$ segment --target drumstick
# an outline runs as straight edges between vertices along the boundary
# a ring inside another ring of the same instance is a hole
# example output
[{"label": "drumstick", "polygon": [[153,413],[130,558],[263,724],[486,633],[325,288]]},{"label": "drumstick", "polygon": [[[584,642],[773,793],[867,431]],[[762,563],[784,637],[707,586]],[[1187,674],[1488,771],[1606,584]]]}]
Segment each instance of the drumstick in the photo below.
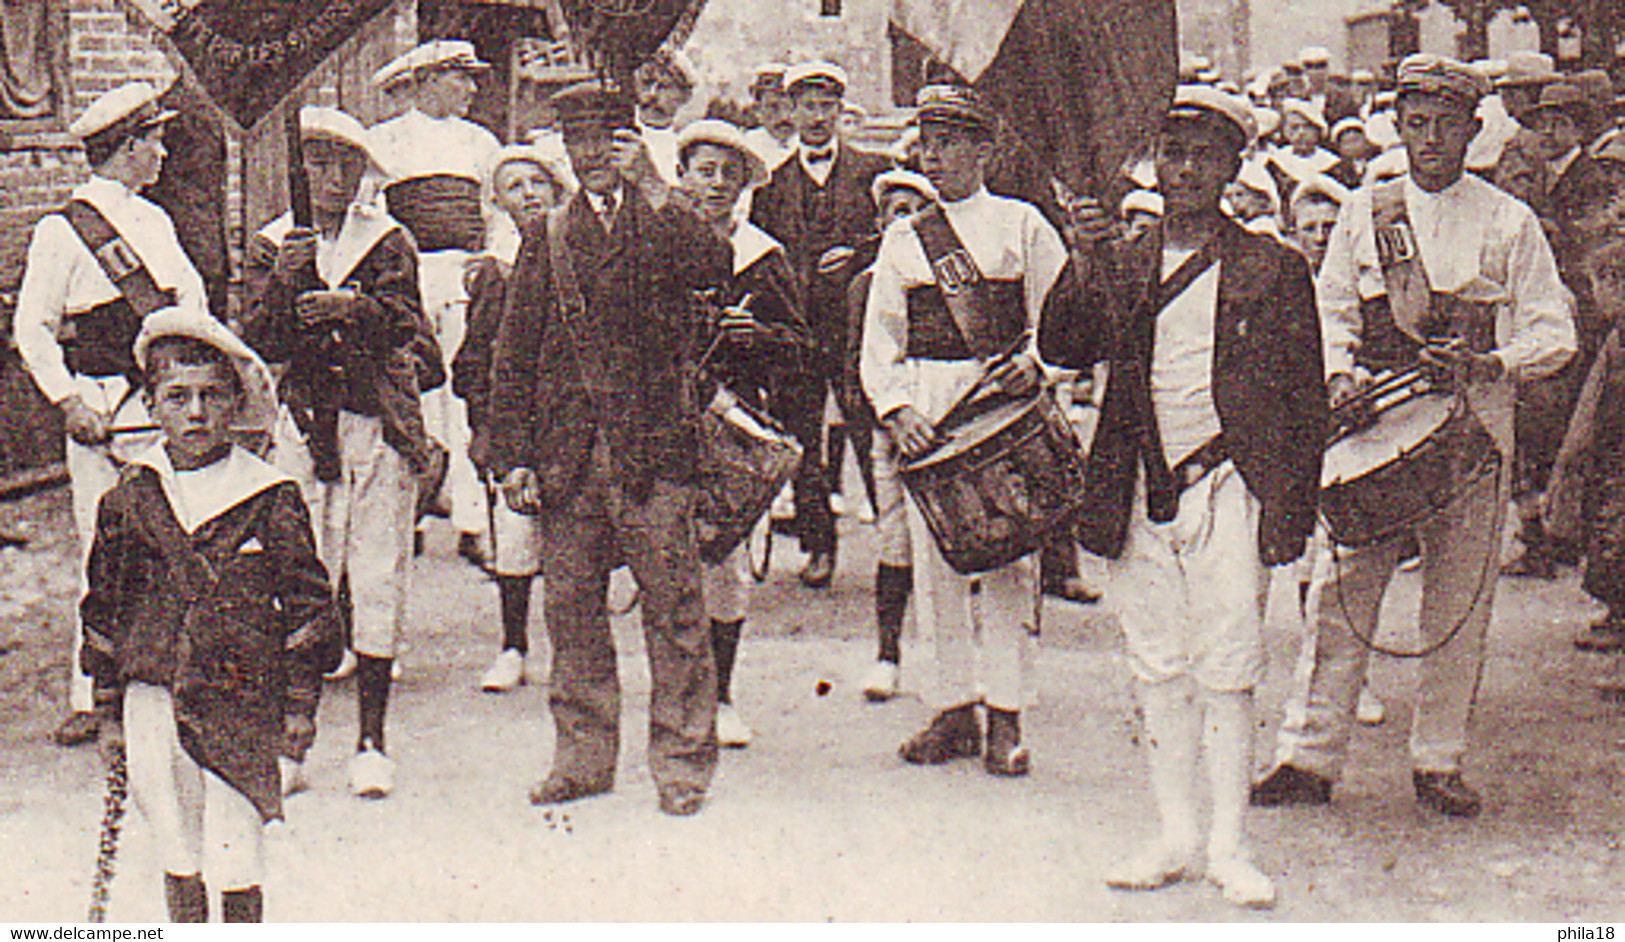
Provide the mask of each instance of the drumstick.
[{"label": "drumstick", "polygon": [[938,428],[949,427],[969,405],[987,389],[992,372],[999,366],[1013,358],[1017,352],[1023,348],[1029,339],[1026,332],[1019,334],[1008,344],[982,363],[982,373],[972,385],[958,399],[934,426]]}]

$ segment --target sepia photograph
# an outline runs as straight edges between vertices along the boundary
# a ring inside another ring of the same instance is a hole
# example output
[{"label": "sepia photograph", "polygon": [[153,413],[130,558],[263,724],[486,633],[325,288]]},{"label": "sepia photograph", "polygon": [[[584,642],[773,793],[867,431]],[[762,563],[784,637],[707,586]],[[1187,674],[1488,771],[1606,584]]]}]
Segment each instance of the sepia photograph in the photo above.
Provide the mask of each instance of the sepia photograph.
[{"label": "sepia photograph", "polygon": [[1586,0],[0,0],[0,919],[17,939],[161,939],[162,924],[869,924],[1116,924],[1116,931],[1279,932],[1301,924],[1510,927],[1606,942],[1625,918],[1625,321],[1625,2]]}]

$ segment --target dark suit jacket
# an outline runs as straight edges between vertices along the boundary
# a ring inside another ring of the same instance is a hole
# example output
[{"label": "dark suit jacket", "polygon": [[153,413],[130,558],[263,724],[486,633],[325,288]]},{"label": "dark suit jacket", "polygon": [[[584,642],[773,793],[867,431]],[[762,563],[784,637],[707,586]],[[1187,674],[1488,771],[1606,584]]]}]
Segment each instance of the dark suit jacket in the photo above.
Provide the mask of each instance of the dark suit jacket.
[{"label": "dark suit jacket", "polygon": [[506,307],[497,336],[490,391],[491,465],[498,474],[528,466],[541,477],[544,503],[557,507],[576,485],[590,455],[595,432],[602,431],[610,447],[618,482],[637,502],[645,499],[656,477],[683,485],[692,481],[698,444],[692,370],[698,323],[693,291],[724,288],[731,272],[729,246],[688,211],[670,203],[658,211],[628,187],[612,234],[605,232],[583,192],[565,205],[564,241],[586,305],[576,322],[566,324],[554,284],[545,220],[528,230],[508,286]]},{"label": "dark suit jacket", "polygon": [[770,182],[757,190],[752,197],[751,221],[784,244],[791,264],[806,292],[808,318],[822,352],[819,371],[828,377],[837,376],[845,342],[846,287],[858,271],[845,265],[823,275],[818,271],[819,261],[832,247],[856,247],[876,230],[877,209],[870,193],[873,179],[891,166],[885,155],[863,152],[843,143],[839,149],[825,186],[819,187],[805,171],[798,156],[792,156],[775,171]]},{"label": "dark suit jacket", "polygon": [[[1262,506],[1259,533],[1260,550],[1280,561],[1298,556],[1315,525],[1320,472],[1328,425],[1319,320],[1310,270],[1301,255],[1270,238],[1252,234],[1226,219],[1214,238],[1221,268],[1212,377],[1214,402],[1231,459]],[[1121,553],[1127,534],[1140,458],[1130,435],[1129,391],[1116,379],[1131,371],[1133,319],[1146,316],[1146,298],[1160,276],[1163,235],[1158,227],[1132,243],[1105,244],[1097,250],[1087,284],[1065,272],[1044,309],[1039,337],[1040,351],[1046,362],[1084,370],[1103,360],[1112,364],[1112,380],[1087,466],[1087,499],[1078,524],[1079,541],[1093,553],[1114,558]]]}]

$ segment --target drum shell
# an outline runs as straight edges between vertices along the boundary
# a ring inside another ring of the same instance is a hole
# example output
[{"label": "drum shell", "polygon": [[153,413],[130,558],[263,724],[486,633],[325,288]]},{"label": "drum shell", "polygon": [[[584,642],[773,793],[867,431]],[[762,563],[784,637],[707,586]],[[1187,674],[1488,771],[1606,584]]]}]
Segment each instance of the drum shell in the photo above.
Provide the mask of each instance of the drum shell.
[{"label": "drum shell", "polygon": [[759,427],[759,432],[734,422],[723,409],[710,408],[701,413],[697,503],[695,514],[697,540],[702,560],[713,565],[722,562],[749,534],[800,465],[803,448],[768,416],[740,402],[733,406],[745,412]]},{"label": "drum shell", "polygon": [[995,425],[984,438],[946,457],[931,454],[905,466],[900,473],[946,561],[957,573],[971,575],[1000,568],[1040,548],[1050,531],[1071,521],[1085,499],[1085,473],[1083,453],[1075,432],[1048,390],[1025,406],[1014,420]]},{"label": "drum shell", "polygon": [[1445,422],[1417,445],[1356,478],[1322,487],[1319,511],[1331,540],[1344,547],[1370,546],[1418,526],[1450,506],[1477,481],[1499,469],[1502,458],[1492,436],[1465,401],[1458,399]]}]

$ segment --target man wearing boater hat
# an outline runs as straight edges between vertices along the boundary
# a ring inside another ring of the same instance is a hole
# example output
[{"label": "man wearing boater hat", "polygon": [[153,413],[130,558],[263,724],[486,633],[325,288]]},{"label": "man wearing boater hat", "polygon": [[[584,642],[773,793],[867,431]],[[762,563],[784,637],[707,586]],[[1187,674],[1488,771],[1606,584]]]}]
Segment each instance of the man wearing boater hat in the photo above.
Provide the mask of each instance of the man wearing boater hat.
[{"label": "man wearing boater hat", "polygon": [[[45,398],[60,408],[67,436],[66,457],[82,563],[90,549],[99,499],[117,482],[122,461],[155,442],[154,432],[128,431],[152,424],[138,394],[141,389],[131,347],[147,315],[170,305],[207,314],[204,283],[178,241],[171,220],[161,208],[138,195],[157,180],[165,157],[163,130],[176,113],[159,107],[159,91],[145,82],[125,84],[97,98],[69,128],[82,143],[93,175],[74,191],[67,206],[42,218],[33,233],[14,318],[15,342],[24,364]],[[77,631],[69,695],[73,713],[54,732],[59,745],[78,745],[96,738],[91,679],[79,669]]]},{"label": "man wearing boater hat", "polygon": [[795,483],[796,525],[801,545],[810,558],[800,580],[809,587],[826,587],[832,578],[837,544],[835,524],[829,505],[833,477],[840,469],[826,467],[824,448],[826,404],[839,382],[845,339],[845,291],[856,271],[844,262],[873,230],[877,213],[870,190],[874,177],[890,168],[886,157],[855,150],[842,142],[836,130],[848,81],[845,70],[831,62],[812,61],[791,66],[784,77],[799,138],[797,154],[777,167],[770,182],[752,195],[751,221],[783,244],[807,294],[807,317],[821,348],[806,372],[784,396],[780,412],[789,430],[804,444],[805,455]]},{"label": "man wearing boater hat", "polygon": [[1450,506],[1412,530],[1371,546],[1325,551],[1318,560],[1308,608],[1313,615],[1311,669],[1299,673],[1279,735],[1277,765],[1251,790],[1254,805],[1326,804],[1345,763],[1358,690],[1388,583],[1414,538],[1422,557],[1422,603],[1416,631],[1423,647],[1438,647],[1420,663],[1419,691],[1409,739],[1414,795],[1423,807],[1449,816],[1472,817],[1481,811],[1481,796],[1462,779],[1469,721],[1482,674],[1501,536],[1511,482],[1514,384],[1552,374],[1574,356],[1576,342],[1570,301],[1537,218],[1527,206],[1464,170],[1466,151],[1480,124],[1474,112],[1490,84],[1470,66],[1437,56],[1415,55],[1401,61],[1398,74],[1398,125],[1409,159],[1409,175],[1360,190],[1344,205],[1319,275],[1319,307],[1326,340],[1326,383],[1333,407],[1355,395],[1361,375],[1421,363],[1459,391],[1492,438],[1501,459],[1497,470],[1467,487]]},{"label": "man wearing boater hat", "polygon": [[1220,210],[1220,200],[1256,130],[1248,104],[1209,86],[1180,86],[1157,138],[1155,164],[1164,218],[1132,243],[1104,242],[1111,230],[1098,203],[1079,207],[1077,269],[1045,309],[1039,347],[1050,363],[1083,370],[1107,361],[1112,376],[1087,466],[1087,497],[1077,517],[1080,544],[1110,561],[1107,600],[1118,612],[1144,717],[1143,736],[1161,829],[1159,838],[1109,871],[1107,885],[1125,890],[1154,890],[1191,876],[1198,852],[1197,756],[1204,750],[1212,812],[1206,850],[1206,875],[1231,903],[1258,908],[1274,904],[1274,883],[1251,862],[1243,838],[1251,753],[1253,691],[1264,677],[1263,618],[1271,568],[1299,559],[1313,527],[1326,422],[1320,338],[1311,272],[1300,254],[1269,236],[1247,232]]},{"label": "man wearing boater hat", "polygon": [[552,805],[605,793],[614,787],[620,736],[620,685],[607,609],[608,573],[624,560],[641,589],[642,616],[651,676],[649,762],[663,812],[693,815],[704,802],[717,761],[715,668],[705,616],[694,524],[697,416],[686,382],[698,340],[692,293],[723,288],[731,275],[729,245],[688,210],[675,204],[636,132],[631,98],[591,81],[554,95],[572,168],[582,187],[525,240],[509,283],[509,303],[496,340],[490,403],[491,463],[512,509],[538,516],[542,532],[545,619],[554,654],[548,694],[556,735],[551,772],[530,791],[533,805]]},{"label": "man wearing boater hat", "polygon": [[[481,200],[482,179],[502,146],[491,132],[466,118],[477,90],[477,76],[490,68],[465,40],[434,40],[412,50],[377,72],[373,82],[382,86],[410,82],[412,109],[371,129],[376,159],[388,176],[385,195],[390,214],[409,230],[418,244],[423,307],[446,357],[455,356],[465,334],[468,301],[464,272],[482,247],[486,222]],[[484,490],[467,452],[471,439],[466,406],[448,386],[425,396],[424,413],[429,433],[450,451],[445,490],[450,499],[451,522],[459,534],[458,551],[472,562],[484,563],[487,553],[479,536],[488,529]]]},{"label": "man wearing boater hat", "polygon": [[[352,604],[352,648],[357,660],[359,735],[348,769],[350,790],[358,797],[383,798],[393,791],[395,766],[386,749],[385,722],[393,662],[403,637],[418,476],[429,462],[430,447],[422,418],[421,389],[444,381],[442,361],[420,303],[417,257],[410,234],[373,201],[359,197],[364,176],[378,171],[364,127],[338,109],[305,107],[299,115],[314,226],[297,226],[290,211],[260,230],[250,242],[245,270],[248,304],[242,332],[269,364],[287,364],[278,391],[285,406],[275,433],[275,463],[298,481],[310,511],[319,553],[334,584],[347,580]],[[287,787],[296,786],[299,769],[287,769]]]},{"label": "man wearing boater hat", "polygon": [[[984,379],[1005,395],[1021,397],[1034,393],[1044,377],[1035,352],[1039,312],[1068,257],[1060,236],[1032,204],[991,195],[985,188],[985,169],[995,153],[996,117],[967,87],[934,84],[919,92],[921,170],[935,188],[941,204],[891,224],[882,240],[869,293],[860,370],[864,387],[885,430],[907,458],[919,458],[936,447],[939,424],[957,401]],[[1039,627],[1039,559],[1033,553],[998,569],[973,576],[960,575],[947,563],[916,504],[908,506],[916,620],[928,645],[925,699],[937,712],[929,726],[900,747],[903,760],[913,764],[941,764],[956,758],[980,758],[988,774],[1026,776],[1031,760],[1021,739],[1020,712],[1033,698],[1032,660]],[[963,326],[982,325],[976,337],[967,335],[946,291],[964,295],[975,312],[963,318]],[[978,705],[986,709],[986,737],[979,714]]]}]

